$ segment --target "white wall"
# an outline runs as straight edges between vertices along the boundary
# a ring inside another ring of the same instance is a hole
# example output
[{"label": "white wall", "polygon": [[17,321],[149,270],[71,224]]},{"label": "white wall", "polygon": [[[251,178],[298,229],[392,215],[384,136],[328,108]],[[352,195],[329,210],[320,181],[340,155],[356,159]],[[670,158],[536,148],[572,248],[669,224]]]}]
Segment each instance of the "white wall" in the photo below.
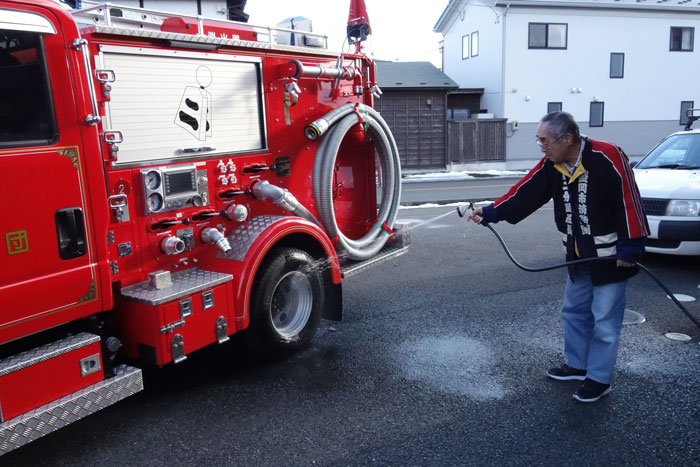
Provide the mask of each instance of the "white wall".
[{"label": "white wall", "polygon": [[[589,10],[568,10],[546,13],[542,10],[515,9],[511,8],[506,19],[505,117],[523,122],[537,122],[547,111],[547,102],[563,102],[563,110],[571,112],[579,122],[589,121],[590,103],[596,95],[605,103],[604,114],[605,122],[624,121],[678,121],[680,114],[680,101],[692,100],[700,107],[700,87],[697,83],[700,75],[700,46],[696,36],[700,33],[700,15],[687,13],[682,14],[633,12],[616,10],[608,12],[611,16]],[[528,49],[528,22],[568,23],[568,48],[564,50],[542,50]],[[669,52],[670,26],[695,26],[696,45],[693,52]],[[611,51],[624,53],[624,79],[609,79]],[[582,88],[582,93],[571,93],[571,87]]]},{"label": "white wall", "polygon": [[[444,37],[445,63],[445,73],[463,88],[484,88],[484,94],[481,100],[481,108],[486,109],[497,117],[502,116],[502,25],[500,21],[496,24],[497,15],[490,8],[476,4],[470,4],[465,8],[464,19],[457,15],[454,22]],[[479,47],[478,56],[462,60],[462,37],[475,31],[479,31]]]}]

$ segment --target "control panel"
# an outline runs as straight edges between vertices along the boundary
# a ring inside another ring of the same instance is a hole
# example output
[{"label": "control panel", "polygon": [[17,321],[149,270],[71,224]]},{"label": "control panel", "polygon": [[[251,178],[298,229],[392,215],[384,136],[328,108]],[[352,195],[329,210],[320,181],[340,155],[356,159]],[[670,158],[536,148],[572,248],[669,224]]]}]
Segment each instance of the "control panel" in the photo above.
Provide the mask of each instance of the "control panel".
[{"label": "control panel", "polygon": [[205,169],[198,170],[196,165],[190,164],[170,167],[165,166],[140,170],[144,194],[144,211],[146,215],[196,206],[197,207],[208,206],[210,202],[207,174]]},{"label": "control panel", "polygon": [[235,173],[237,168],[234,162],[230,159],[226,162],[222,161],[224,160],[219,160],[217,165],[216,170],[218,174],[218,184],[222,187],[233,186],[238,184],[239,182],[238,178]]}]

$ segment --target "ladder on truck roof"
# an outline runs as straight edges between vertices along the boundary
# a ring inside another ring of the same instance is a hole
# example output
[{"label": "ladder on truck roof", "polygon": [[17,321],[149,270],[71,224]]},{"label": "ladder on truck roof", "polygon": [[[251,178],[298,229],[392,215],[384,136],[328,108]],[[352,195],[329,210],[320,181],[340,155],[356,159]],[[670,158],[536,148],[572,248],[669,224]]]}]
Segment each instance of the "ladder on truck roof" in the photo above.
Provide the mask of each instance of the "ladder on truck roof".
[{"label": "ladder on truck roof", "polygon": [[[181,40],[204,43],[206,42],[224,45],[241,45],[258,48],[271,49],[303,48],[328,49],[328,39],[325,35],[294,29],[253,25],[246,23],[215,18],[206,18],[200,15],[189,15],[115,4],[84,1],[82,9],[70,11],[74,19],[80,26],[93,26],[96,32],[137,36],[143,36],[167,39],[169,35],[176,35]],[[191,25],[196,25],[196,30],[185,34],[164,30],[163,25],[170,18],[181,19]],[[231,37],[218,37],[215,32],[205,30],[208,26],[231,29]],[[239,38],[236,33],[241,30],[254,32],[256,37],[254,41]],[[285,44],[285,37],[303,36],[302,44],[294,45]]]}]

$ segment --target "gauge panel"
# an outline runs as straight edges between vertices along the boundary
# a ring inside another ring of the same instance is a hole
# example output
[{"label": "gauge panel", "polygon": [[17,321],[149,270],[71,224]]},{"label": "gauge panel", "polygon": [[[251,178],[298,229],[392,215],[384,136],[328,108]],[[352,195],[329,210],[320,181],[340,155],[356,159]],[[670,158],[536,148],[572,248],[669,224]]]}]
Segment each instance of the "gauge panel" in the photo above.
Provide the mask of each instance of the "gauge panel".
[{"label": "gauge panel", "polygon": [[195,164],[168,167],[166,166],[141,170],[141,174],[144,197],[144,210],[146,215],[195,206],[209,206],[209,196],[208,183],[205,169],[198,170]]},{"label": "gauge panel", "polygon": [[161,183],[161,177],[160,172],[154,170],[150,170],[145,174],[144,179],[145,186],[150,190],[155,190],[159,188]]},{"label": "gauge panel", "polygon": [[162,196],[158,193],[153,193],[148,196],[147,204],[148,202],[148,209],[152,212],[157,212],[161,210],[163,206],[163,200]]}]

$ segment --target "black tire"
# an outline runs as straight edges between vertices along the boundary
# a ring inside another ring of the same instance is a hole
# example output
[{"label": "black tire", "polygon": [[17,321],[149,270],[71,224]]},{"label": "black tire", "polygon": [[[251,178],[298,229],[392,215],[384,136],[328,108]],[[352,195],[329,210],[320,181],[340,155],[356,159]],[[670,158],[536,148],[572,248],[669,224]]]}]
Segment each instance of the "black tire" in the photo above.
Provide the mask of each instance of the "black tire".
[{"label": "black tire", "polygon": [[303,250],[291,248],[278,248],[269,252],[258,270],[251,295],[249,328],[247,332],[248,341],[254,349],[271,356],[287,356],[308,347],[318,327],[324,305],[323,283],[320,269],[313,257]]}]

